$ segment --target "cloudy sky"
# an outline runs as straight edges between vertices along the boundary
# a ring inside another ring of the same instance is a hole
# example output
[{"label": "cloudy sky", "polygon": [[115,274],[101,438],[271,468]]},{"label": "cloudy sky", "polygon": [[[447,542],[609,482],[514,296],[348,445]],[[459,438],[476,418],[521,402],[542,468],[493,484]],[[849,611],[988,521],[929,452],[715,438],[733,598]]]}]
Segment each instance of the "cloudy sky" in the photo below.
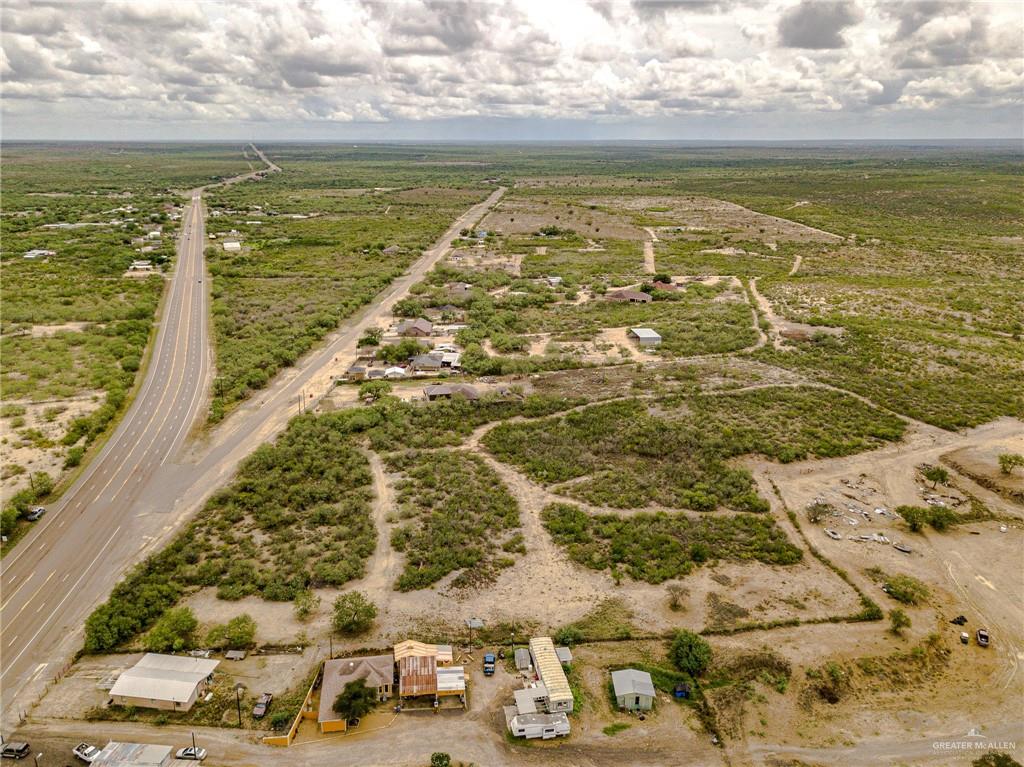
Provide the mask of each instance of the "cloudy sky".
[{"label": "cloudy sky", "polygon": [[1024,103],[1024,1],[962,2],[955,0],[699,0],[668,2],[645,0],[511,0],[504,2],[308,0],[191,3],[180,0],[90,2],[4,0],[2,10],[2,134],[8,138],[166,139],[773,139],[1021,137]]}]

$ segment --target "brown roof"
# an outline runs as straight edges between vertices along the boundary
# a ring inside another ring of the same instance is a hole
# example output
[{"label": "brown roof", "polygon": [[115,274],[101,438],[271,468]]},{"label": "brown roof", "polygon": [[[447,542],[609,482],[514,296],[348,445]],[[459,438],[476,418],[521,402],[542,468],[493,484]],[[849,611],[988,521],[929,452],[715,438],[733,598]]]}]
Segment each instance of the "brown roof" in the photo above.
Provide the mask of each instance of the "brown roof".
[{"label": "brown roof", "polygon": [[437,655],[410,655],[398,661],[400,680],[399,693],[401,697],[410,697],[424,695],[433,695],[437,693]]},{"label": "brown roof", "polygon": [[318,717],[318,722],[339,720],[342,716],[333,711],[333,704],[338,695],[343,691],[346,684],[362,678],[368,687],[376,688],[393,683],[394,656],[390,655],[361,657],[332,659],[325,661]]},{"label": "brown roof", "polygon": [[607,294],[608,300],[650,302],[653,298],[648,294],[640,291],[628,290],[621,290]]}]

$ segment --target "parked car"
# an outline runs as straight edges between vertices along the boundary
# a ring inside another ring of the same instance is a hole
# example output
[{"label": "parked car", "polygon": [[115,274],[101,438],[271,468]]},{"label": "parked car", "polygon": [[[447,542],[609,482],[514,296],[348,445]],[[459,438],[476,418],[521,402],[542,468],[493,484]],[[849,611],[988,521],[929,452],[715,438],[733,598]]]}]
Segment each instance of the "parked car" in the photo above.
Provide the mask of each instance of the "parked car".
[{"label": "parked car", "polygon": [[208,753],[205,748],[189,746],[181,749],[176,753],[176,758],[180,760],[186,760],[201,761],[205,759]]},{"label": "parked car", "polygon": [[23,742],[18,742],[12,741],[5,744],[0,752],[0,757],[19,760],[29,755],[31,749],[30,744]]},{"label": "parked car", "polygon": [[33,507],[27,515],[26,519],[33,522],[37,521],[46,513],[46,509],[43,507]]},{"label": "parked car", "polygon": [[94,762],[101,751],[98,747],[83,742],[77,745],[72,751],[73,755],[80,760],[90,764]]},{"label": "parked car", "polygon": [[961,643],[966,645],[969,644],[969,634],[966,632],[961,632],[960,639]]},{"label": "parked car", "polygon": [[990,643],[990,637],[987,629],[982,628],[977,630],[976,635],[976,639],[979,646],[984,647],[988,647]]},{"label": "parked car", "polygon": [[262,693],[258,699],[253,709],[252,713],[253,719],[261,719],[266,715],[271,703],[273,699],[273,695],[269,693]]},{"label": "parked car", "polygon": [[486,676],[494,675],[496,662],[494,654],[488,653],[483,656],[483,671]]}]

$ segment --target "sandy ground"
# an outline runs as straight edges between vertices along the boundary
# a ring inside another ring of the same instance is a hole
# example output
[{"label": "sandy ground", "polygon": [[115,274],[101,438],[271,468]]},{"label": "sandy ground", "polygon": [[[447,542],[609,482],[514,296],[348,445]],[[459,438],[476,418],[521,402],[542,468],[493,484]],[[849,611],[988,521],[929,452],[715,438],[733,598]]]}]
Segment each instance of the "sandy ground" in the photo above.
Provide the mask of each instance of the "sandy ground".
[{"label": "sandy ground", "polygon": [[[9,469],[4,471],[6,478],[0,481],[0,494],[5,499],[29,484],[28,474],[41,471],[47,472],[55,480],[62,474],[67,449],[60,442],[73,419],[91,413],[102,404],[102,391],[85,393],[71,398],[39,402],[6,400],[4,404],[21,406],[25,409],[24,426],[14,428],[15,418],[0,418],[0,463],[3,467],[20,466],[26,470],[21,474],[13,474]],[[42,433],[46,442],[30,442],[22,438],[19,433],[28,429],[35,429]],[[45,415],[48,410],[59,411],[50,421]]]},{"label": "sandy ground", "polygon": [[605,237],[640,241],[645,233],[628,221],[628,217],[599,208],[591,210],[589,202],[578,204],[569,204],[558,200],[528,197],[510,197],[494,208],[480,223],[480,228],[504,235],[515,235],[532,234],[542,227],[552,225],[574,230],[583,237]]},{"label": "sandy ground", "polygon": [[[786,320],[776,314],[770,301],[757,290],[757,278],[751,278],[750,283],[751,293],[771,327],[769,334],[772,343],[775,349],[787,349],[786,339],[808,339],[818,333],[822,333],[835,336],[842,335],[845,329],[839,327],[817,326]],[[798,267],[800,263],[795,263],[793,269]]]}]

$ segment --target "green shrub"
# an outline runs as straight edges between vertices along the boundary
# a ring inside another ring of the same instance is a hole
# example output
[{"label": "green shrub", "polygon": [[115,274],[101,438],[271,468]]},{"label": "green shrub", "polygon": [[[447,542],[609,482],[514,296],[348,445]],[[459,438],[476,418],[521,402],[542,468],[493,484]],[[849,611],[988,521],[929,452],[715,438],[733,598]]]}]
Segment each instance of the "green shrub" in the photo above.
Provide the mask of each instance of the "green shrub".
[{"label": "green shrub", "polygon": [[364,633],[371,627],[377,615],[377,608],[367,597],[364,593],[356,591],[346,593],[337,597],[333,604],[333,611],[332,626],[336,632],[346,635],[356,635]]},{"label": "green shrub", "polygon": [[211,647],[219,649],[233,649],[237,650],[248,649],[254,646],[257,626],[254,620],[250,615],[244,613],[229,620],[226,624],[212,626],[207,634],[206,643]]},{"label": "green shrub", "polygon": [[179,651],[192,648],[194,640],[194,634],[198,626],[198,622],[190,608],[185,607],[167,609],[157,620],[146,636],[144,642],[146,649],[152,652],[158,652]]},{"label": "green shrub", "polygon": [[670,660],[678,670],[695,678],[700,676],[710,664],[712,656],[711,648],[704,639],[688,630],[678,630],[671,641],[668,654]]}]

